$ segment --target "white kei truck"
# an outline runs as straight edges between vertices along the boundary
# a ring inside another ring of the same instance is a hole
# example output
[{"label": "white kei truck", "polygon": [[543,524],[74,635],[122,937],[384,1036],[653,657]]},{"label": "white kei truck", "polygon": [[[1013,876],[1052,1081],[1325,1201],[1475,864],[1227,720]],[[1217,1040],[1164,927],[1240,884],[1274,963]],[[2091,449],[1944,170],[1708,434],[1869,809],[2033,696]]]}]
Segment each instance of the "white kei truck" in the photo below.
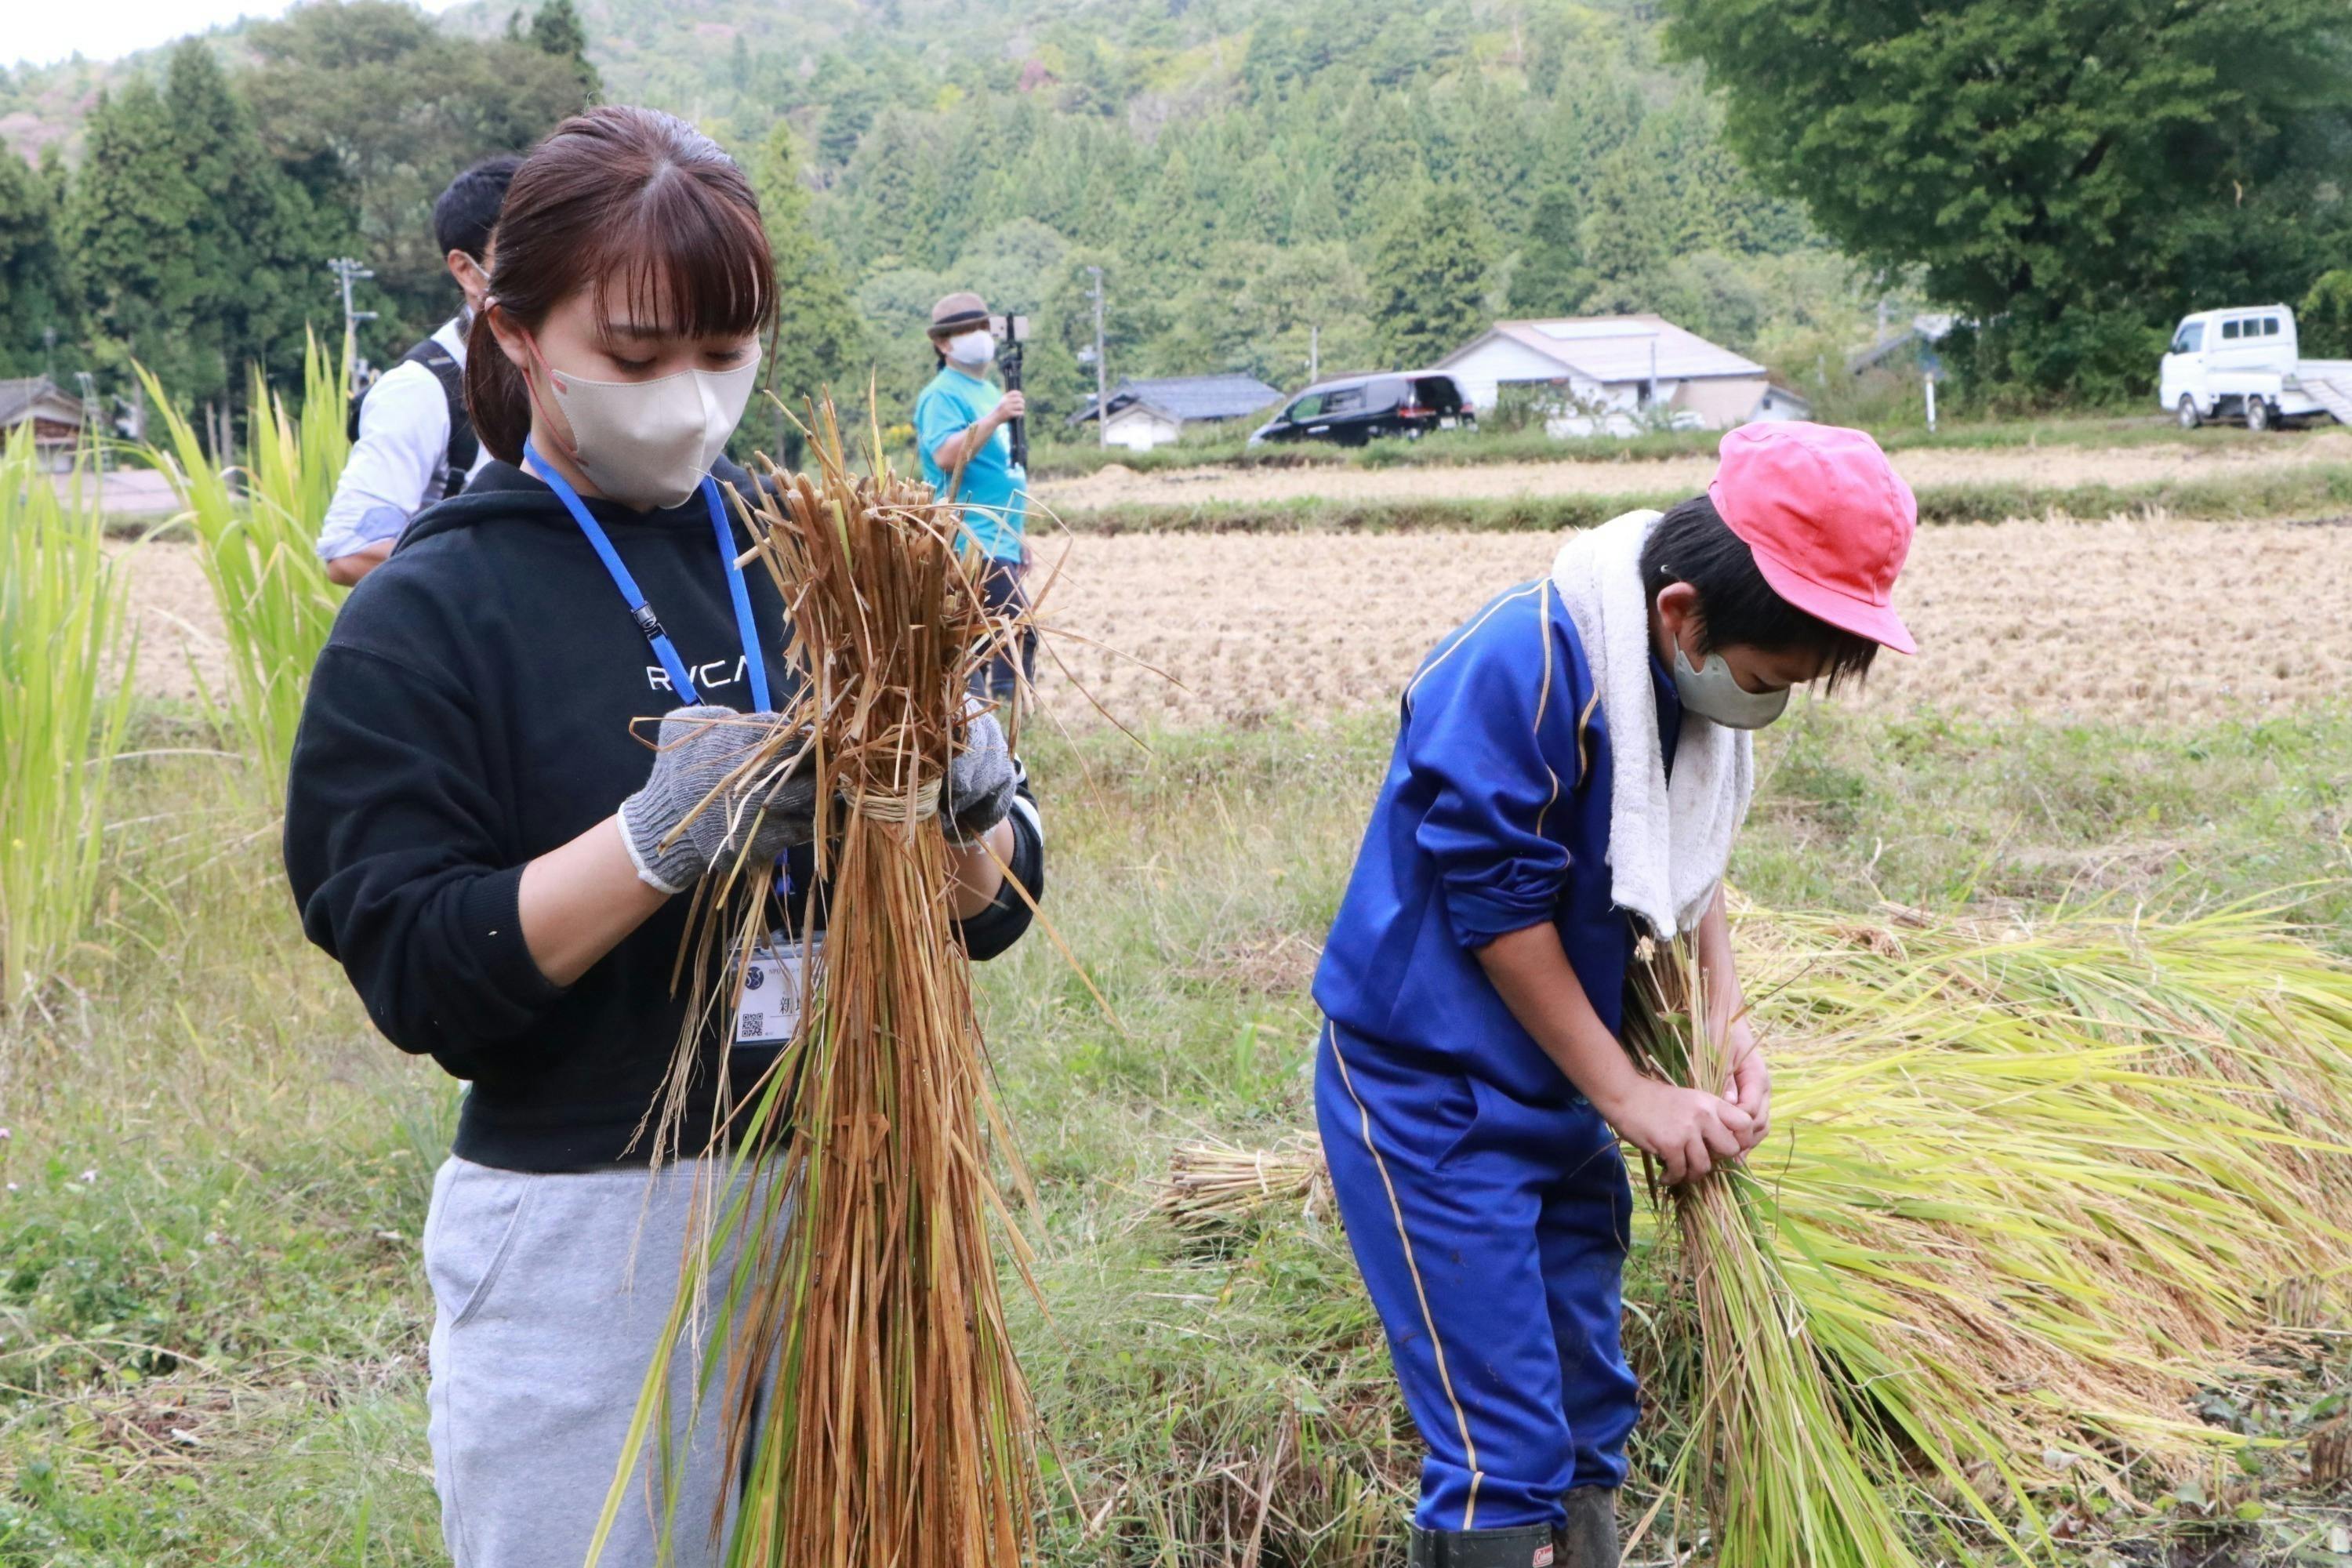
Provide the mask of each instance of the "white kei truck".
[{"label": "white kei truck", "polygon": [[2352,360],[2301,360],[2295,319],[2289,306],[2273,304],[2203,310],[2184,316],[2161,363],[2158,396],[2163,406],[2175,411],[2181,427],[2191,430],[2210,419],[2241,420],[2252,430],[2273,429],[2284,422],[2326,415],[2352,426]]}]

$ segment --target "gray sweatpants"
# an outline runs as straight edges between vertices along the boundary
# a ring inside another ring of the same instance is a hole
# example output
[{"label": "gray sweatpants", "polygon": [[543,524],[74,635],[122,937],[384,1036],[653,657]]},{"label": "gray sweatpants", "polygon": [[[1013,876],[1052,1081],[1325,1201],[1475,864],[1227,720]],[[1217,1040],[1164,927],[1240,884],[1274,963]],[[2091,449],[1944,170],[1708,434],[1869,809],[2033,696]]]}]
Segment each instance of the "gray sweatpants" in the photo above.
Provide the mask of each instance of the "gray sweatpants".
[{"label": "gray sweatpants", "polygon": [[[654,1173],[636,1167],[552,1175],[500,1171],[452,1156],[437,1172],[422,1247],[436,1309],[430,1345],[429,1434],[446,1545],[457,1568],[581,1568],[635,1415],[650,1360],[674,1303],[694,1181],[709,1168],[693,1161]],[[720,1380],[685,1441],[670,1560],[682,1568],[703,1568],[720,1560],[708,1531],[713,1505],[732,1485],[719,1465]],[[653,1568],[661,1526],[646,1480],[656,1444],[650,1434],[599,1568]],[[671,1384],[676,1423],[683,1429],[693,1395],[695,1352],[688,1346],[673,1360]],[[704,1325],[709,1352],[723,1359],[725,1335]]]}]

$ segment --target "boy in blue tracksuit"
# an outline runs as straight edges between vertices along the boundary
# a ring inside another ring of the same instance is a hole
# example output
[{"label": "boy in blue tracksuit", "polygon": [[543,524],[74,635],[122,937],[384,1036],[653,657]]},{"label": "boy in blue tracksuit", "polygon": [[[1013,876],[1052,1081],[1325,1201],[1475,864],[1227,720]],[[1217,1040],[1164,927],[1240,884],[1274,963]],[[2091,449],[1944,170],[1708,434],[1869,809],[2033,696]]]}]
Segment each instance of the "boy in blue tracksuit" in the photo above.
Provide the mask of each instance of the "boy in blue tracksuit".
[{"label": "boy in blue tracksuit", "polygon": [[[1670,1184],[1695,1178],[1754,1146],[1767,1127],[1769,1079],[1744,1024],[1716,861],[1666,918],[1636,924],[1625,887],[1638,857],[1611,842],[1669,794],[1678,755],[1692,773],[1672,810],[1685,813],[1702,763],[1720,771],[1730,806],[1717,853],[1726,855],[1752,772],[1744,732],[1776,718],[1794,684],[1861,674],[1881,645],[1913,651],[1887,597],[1914,528],[1912,496],[1866,435],[1806,424],[1734,430],[1710,492],[1660,516],[1632,513],[1566,550],[1554,576],[1507,589],[1433,649],[1404,693],[1393,757],[1317,975],[1318,1123],[1349,1240],[1385,1329],[1407,1405],[1428,1447],[1410,1556],[1417,1568],[1614,1568],[1614,1501],[1638,1398],[1620,1345],[1620,1285],[1633,1203],[1620,1138],[1655,1156]],[[1692,936],[1717,1016],[1741,1064],[1724,1097],[1643,1078],[1618,1043],[1627,973],[1639,933]],[[1613,603],[1614,634],[1582,634]]]}]

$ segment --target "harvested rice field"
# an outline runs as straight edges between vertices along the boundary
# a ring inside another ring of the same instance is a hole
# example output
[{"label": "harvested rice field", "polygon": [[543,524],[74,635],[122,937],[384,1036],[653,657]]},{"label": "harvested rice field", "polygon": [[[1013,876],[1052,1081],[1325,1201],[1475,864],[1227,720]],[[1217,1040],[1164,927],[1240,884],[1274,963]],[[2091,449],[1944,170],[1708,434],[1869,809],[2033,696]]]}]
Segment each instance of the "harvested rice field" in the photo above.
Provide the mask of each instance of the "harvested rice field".
[{"label": "harvested rice field", "polygon": [[[2251,717],[2339,698],[2352,684],[2352,642],[2321,634],[2297,605],[2336,607],[2352,601],[2352,521],[2337,525],[2021,521],[1922,530],[1896,597],[1923,648],[1918,658],[1881,659],[1858,702],[1981,719],[2020,714],[2162,725]],[[1073,632],[1039,681],[1052,710],[1074,727],[1098,721],[1071,677],[1123,721],[1187,725],[1309,717],[1391,702],[1429,646],[1503,585],[1546,572],[1557,542],[1546,534],[1147,535],[1078,539],[1044,613],[1050,625]],[[1169,680],[1107,650],[1113,648],[1166,673]]]},{"label": "harvested rice field", "polygon": [[[1927,1541],[1961,1506],[1924,1473],[1881,1455],[1854,1485],[1889,1500],[1916,1540],[1846,1560],[1972,1568],[2021,1560],[1993,1538],[2011,1527],[2049,1568],[2352,1568],[2352,1334],[2338,1282],[2305,1274],[2346,1226],[2352,660],[2334,626],[2352,589],[2352,524],[2221,521],[2226,503],[2075,500],[2108,521],[1937,523],[1899,592],[1927,651],[1778,730],[1732,875],[1743,896],[1741,941],[1780,1070],[1771,1204],[1810,1255],[1868,1260],[1844,1285],[1810,1271],[1801,1306],[1842,1390],[1927,1420],[1996,1523]],[[1396,531],[1100,532],[1040,539],[1046,566],[1066,568],[1045,609],[1076,680],[1154,736],[1148,748],[1111,734],[1062,671],[1043,679],[1054,716],[1082,732],[1028,747],[1053,833],[1050,931],[976,977],[1005,1121],[1024,1152],[1032,1193],[1013,1220],[1033,1248],[1034,1301],[1007,1268],[1008,1336],[1019,1352],[1053,1446],[1038,1568],[1230,1563],[1392,1568],[1421,1456],[1313,1161],[1309,981],[1387,751],[1387,712],[1423,651],[1498,588],[1543,572],[1561,535],[1442,501]],[[86,915],[37,1006],[0,1018],[0,1199],[11,1282],[0,1289],[0,1563],[443,1563],[426,1439],[431,1293],[416,1252],[457,1104],[446,1074],[392,1048],[288,908],[270,750],[281,731],[255,721],[201,728],[184,700],[231,684],[219,615],[188,543],[110,546],[127,577],[142,650],[110,799],[15,838],[19,866],[58,867],[79,841],[96,858]],[[1783,1475],[1780,1436],[1693,1426],[1707,1316],[1671,1219],[1638,1226],[1629,1266],[1628,1342],[1650,1392],[1631,1458],[1630,1515],[1661,1506],[1628,1562],[1752,1568],[1765,1557],[1685,1507],[1689,1443],[1769,1455]],[[308,531],[236,533],[215,569],[251,565],[242,540],[299,560]],[[1163,1212],[1179,1183],[1246,1214]],[[1276,1197],[1258,1150],[1297,1167],[1305,1184]],[[2352,489],[2300,514],[2352,513]]]},{"label": "harvested rice field", "polygon": [[[1034,493],[1048,506],[1065,511],[1137,504],[1267,503],[1313,499],[1351,502],[1701,492],[1715,469],[1713,456],[1656,459],[1365,468],[1341,464],[1273,469],[1215,467],[1142,473],[1115,463],[1082,478],[1039,483]],[[2058,487],[2094,484],[2127,485],[2218,478],[2352,460],[2352,431],[2331,428],[2282,436],[2275,443],[2168,444],[2126,447],[1909,448],[1890,455],[1894,465],[1915,487],[1959,484]]]},{"label": "harvested rice field", "polygon": [[[2313,633],[2352,600],[2352,520],[2323,524],[2036,521],[1922,529],[1897,595],[1923,653],[1881,660],[1857,703],[1982,719],[2021,714],[2165,726],[2254,717],[2338,699],[2352,684],[2352,640]],[[1251,724],[1328,716],[1389,704],[1429,646],[1500,587],[1546,571],[1558,541],[1546,533],[1089,535],[1041,547],[1039,582],[1068,552],[1043,616],[1063,637],[1043,661],[1039,686],[1055,718],[1076,731],[1103,722],[1077,685],[1123,722],[1139,725]],[[209,592],[189,546],[158,542],[130,552],[142,639],[141,682],[153,696],[192,697],[191,664],[216,681],[222,653]]]}]

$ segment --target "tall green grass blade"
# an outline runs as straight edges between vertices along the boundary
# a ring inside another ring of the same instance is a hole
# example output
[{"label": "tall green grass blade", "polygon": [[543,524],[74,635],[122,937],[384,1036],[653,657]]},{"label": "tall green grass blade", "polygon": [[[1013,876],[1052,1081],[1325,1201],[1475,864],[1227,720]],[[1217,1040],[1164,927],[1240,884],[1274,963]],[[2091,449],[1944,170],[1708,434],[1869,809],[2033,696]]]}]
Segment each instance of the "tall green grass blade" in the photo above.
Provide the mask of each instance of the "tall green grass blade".
[{"label": "tall green grass blade", "polygon": [[314,550],[320,526],[348,454],[341,374],[314,337],[306,353],[303,397],[297,414],[255,374],[251,398],[250,461],[241,468],[218,465],[152,375],[141,369],[150,400],[161,411],[167,442],[147,457],[174,485],[222,618],[230,658],[226,690],[216,697],[200,685],[200,701],[213,722],[253,760],[259,793],[273,807],[279,804],[308,679],[344,593],[327,577]]},{"label": "tall green grass blade", "polygon": [[136,648],[125,617],[124,584],[104,549],[100,500],[77,457],[61,494],[25,426],[0,447],[0,1011],[20,1005],[59,976],[86,936],[100,872],[107,791],[131,700]]}]

